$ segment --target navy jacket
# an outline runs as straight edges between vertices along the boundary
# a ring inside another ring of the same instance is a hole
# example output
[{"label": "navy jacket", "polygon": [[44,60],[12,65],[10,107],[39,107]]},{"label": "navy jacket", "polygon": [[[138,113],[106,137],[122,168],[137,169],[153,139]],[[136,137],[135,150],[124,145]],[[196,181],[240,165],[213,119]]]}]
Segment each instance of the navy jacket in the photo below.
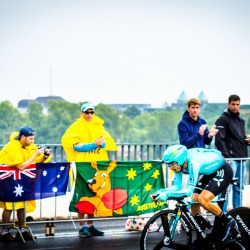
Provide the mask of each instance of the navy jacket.
[{"label": "navy jacket", "polygon": [[245,121],[241,118],[239,113],[235,114],[231,113],[229,109],[226,109],[218,119],[215,124],[219,130],[215,138],[215,144],[218,150],[221,151],[222,155],[226,158],[238,158],[247,157],[247,148],[248,144],[245,140],[246,136],[245,131]]},{"label": "navy jacket", "polygon": [[181,120],[178,125],[178,132],[179,136],[180,144],[185,145],[188,149],[197,147],[201,148],[205,148],[205,145],[210,145],[212,138],[208,138],[209,131],[210,130],[206,129],[203,136],[199,134],[199,129],[201,125],[206,124],[206,121],[198,116],[198,118],[196,121],[192,119],[189,115],[189,112],[186,110],[183,115]]}]

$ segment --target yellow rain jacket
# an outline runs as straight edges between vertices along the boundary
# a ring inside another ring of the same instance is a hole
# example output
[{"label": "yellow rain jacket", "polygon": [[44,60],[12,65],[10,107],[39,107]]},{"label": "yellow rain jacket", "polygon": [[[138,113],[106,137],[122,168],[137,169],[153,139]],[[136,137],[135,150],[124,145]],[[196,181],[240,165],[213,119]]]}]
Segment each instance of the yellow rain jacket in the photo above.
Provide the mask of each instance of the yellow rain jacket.
[{"label": "yellow rain jacket", "polygon": [[[114,140],[111,136],[105,129],[103,126],[104,122],[102,119],[95,115],[92,121],[87,121],[82,117],[78,118],[66,131],[62,137],[61,142],[64,149],[66,153],[68,162],[85,162],[102,161],[109,160],[107,151],[117,151],[117,146]],[[79,142],[84,144],[86,143],[90,143],[94,142],[97,138],[102,136],[106,143],[106,148],[97,148],[96,150],[89,152],[79,152],[75,151],[73,145]]]},{"label": "yellow rain jacket", "polygon": [[[37,146],[33,143],[29,146],[24,147],[23,149],[22,145],[19,140],[15,140],[14,138],[20,133],[18,132],[13,134],[10,137],[10,141],[4,146],[0,152],[0,164],[13,165],[11,166],[16,165],[22,163],[27,160],[33,155],[37,148]],[[36,206],[36,202],[34,201],[27,201],[26,204],[26,212],[32,212],[35,210]],[[0,201],[0,207],[4,209],[11,210],[13,209],[13,205],[12,202],[4,202]],[[50,161],[52,157],[50,155],[44,162],[43,159],[44,155],[42,154],[36,158],[34,163],[38,163],[43,162],[45,163]],[[15,210],[19,209],[24,208],[24,202],[15,202]]]}]

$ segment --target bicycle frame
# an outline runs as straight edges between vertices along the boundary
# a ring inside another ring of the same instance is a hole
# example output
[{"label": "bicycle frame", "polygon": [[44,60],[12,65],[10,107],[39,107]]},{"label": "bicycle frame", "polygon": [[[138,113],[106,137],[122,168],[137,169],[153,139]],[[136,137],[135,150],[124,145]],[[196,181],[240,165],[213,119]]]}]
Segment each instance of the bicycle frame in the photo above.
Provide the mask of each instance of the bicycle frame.
[{"label": "bicycle frame", "polygon": [[[206,232],[202,229],[194,217],[189,209],[190,206],[194,204],[197,204],[197,202],[192,202],[194,201],[188,202],[187,202],[182,199],[174,199],[178,201],[175,208],[176,214],[177,215],[175,219],[175,221],[173,225],[173,229],[175,229],[170,232],[171,234],[171,239],[173,236],[174,232],[176,229],[178,222],[181,218],[182,213],[189,221],[196,231],[198,236],[203,237],[201,238],[206,239],[208,236]],[[216,201],[212,201],[213,203],[218,202]]]}]

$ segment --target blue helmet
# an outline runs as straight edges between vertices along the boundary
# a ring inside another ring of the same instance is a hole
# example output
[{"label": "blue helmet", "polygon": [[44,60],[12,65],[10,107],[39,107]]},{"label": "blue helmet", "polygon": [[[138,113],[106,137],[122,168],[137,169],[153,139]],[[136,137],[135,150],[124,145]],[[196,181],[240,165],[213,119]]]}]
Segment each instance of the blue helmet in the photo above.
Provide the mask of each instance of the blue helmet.
[{"label": "blue helmet", "polygon": [[183,165],[186,159],[187,155],[187,148],[185,146],[181,145],[176,145],[168,147],[164,153],[163,157],[163,161],[166,163],[177,162],[178,167],[179,166]]}]

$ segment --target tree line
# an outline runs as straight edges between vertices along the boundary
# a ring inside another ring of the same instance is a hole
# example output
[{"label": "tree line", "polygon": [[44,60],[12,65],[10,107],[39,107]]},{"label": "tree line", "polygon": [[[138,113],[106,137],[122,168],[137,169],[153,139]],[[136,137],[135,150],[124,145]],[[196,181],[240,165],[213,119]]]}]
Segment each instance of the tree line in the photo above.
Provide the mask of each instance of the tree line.
[{"label": "tree line", "polygon": [[[117,143],[159,143],[178,143],[179,139],[177,130],[177,126],[185,110],[167,107],[163,110],[151,112],[141,112],[136,106],[129,106],[125,111],[115,109],[107,105],[99,103],[95,108],[95,114],[105,121],[104,126],[114,138]],[[7,143],[11,134],[18,131],[21,126],[29,126],[36,130],[35,140],[36,144],[59,144],[62,136],[66,130],[76,119],[80,117],[80,108],[83,103],[72,103],[65,101],[60,101],[50,100],[48,104],[48,110],[45,110],[41,104],[37,102],[30,103],[25,113],[20,111],[12,105],[9,101],[0,102],[0,144],[2,145]],[[200,116],[206,120],[209,128],[214,124],[216,120],[221,114],[226,107],[219,104],[210,104],[202,108]],[[250,134],[250,117],[246,114],[241,114],[246,122],[246,133]]]}]

